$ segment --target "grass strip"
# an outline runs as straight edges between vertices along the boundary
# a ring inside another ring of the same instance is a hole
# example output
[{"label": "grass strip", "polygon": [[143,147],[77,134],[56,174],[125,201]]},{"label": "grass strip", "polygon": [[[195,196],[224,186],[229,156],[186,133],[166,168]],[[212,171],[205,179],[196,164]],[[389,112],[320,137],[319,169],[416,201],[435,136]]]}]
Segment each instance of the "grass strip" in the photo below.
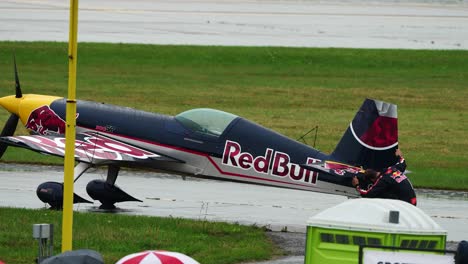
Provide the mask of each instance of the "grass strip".
[{"label": "grass strip", "polygon": [[[264,228],[219,222],[198,221],[171,217],[167,218],[95,213],[86,213],[74,212],[74,218],[73,249],[80,249],[86,248],[98,251],[104,258],[105,263],[114,263],[126,255],[142,251],[155,249],[181,252],[204,264],[235,263],[264,260],[283,254],[281,250],[276,247],[267,236]],[[25,264],[33,263],[37,255],[38,244],[32,237],[32,225],[40,223],[54,223],[54,254],[60,253],[61,247],[61,228],[62,212],[40,209],[36,210],[15,208],[0,208],[0,259],[6,263]]]}]

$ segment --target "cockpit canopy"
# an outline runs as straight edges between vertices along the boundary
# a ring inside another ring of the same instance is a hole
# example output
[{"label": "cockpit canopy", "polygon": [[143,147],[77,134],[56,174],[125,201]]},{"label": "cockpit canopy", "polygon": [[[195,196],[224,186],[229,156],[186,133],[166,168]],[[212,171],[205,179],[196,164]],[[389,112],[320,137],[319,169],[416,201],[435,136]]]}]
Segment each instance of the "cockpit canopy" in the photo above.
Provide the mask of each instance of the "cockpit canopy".
[{"label": "cockpit canopy", "polygon": [[222,111],[213,109],[205,108],[200,108],[198,109],[194,109],[183,112],[175,116],[175,119],[181,123],[185,127],[193,131],[210,135],[215,136],[220,136],[232,121],[238,117],[238,116]]}]

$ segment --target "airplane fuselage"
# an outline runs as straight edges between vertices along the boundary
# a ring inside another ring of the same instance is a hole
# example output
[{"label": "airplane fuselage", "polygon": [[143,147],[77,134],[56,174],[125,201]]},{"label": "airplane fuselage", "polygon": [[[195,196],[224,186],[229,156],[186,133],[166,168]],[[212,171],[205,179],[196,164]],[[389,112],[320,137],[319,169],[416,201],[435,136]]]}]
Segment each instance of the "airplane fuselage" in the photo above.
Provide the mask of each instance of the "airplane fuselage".
[{"label": "airplane fuselage", "polygon": [[[310,164],[317,161],[330,159],[330,157],[306,145],[240,117],[235,117],[224,130],[221,134],[208,133],[185,126],[177,117],[146,112],[131,108],[78,100],[77,105],[77,132],[93,131],[138,147],[182,160],[184,164],[180,164],[157,162],[154,167],[189,174],[245,182],[306,190],[310,190],[326,192],[331,189],[354,196],[355,192],[351,186],[346,186],[350,179],[343,179],[342,183],[323,175],[324,179],[318,173],[302,168],[300,164]],[[60,99],[52,102],[49,106],[60,118],[64,119],[66,99]]]}]

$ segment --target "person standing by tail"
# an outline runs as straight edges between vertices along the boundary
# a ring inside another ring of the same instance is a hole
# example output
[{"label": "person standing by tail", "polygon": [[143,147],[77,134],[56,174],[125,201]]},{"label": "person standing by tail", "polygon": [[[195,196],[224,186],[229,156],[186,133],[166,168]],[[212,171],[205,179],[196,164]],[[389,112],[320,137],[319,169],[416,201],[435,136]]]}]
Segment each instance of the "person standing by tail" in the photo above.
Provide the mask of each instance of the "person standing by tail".
[{"label": "person standing by tail", "polygon": [[398,162],[394,165],[389,167],[381,173],[372,169],[366,169],[364,176],[367,180],[371,181],[372,185],[367,189],[362,189],[359,185],[359,180],[357,177],[353,177],[352,184],[363,198],[377,198],[398,199],[412,204],[416,206],[417,202],[415,191],[410,181],[404,173],[406,169],[406,162],[402,155],[401,151],[397,149],[394,154],[399,157]]}]

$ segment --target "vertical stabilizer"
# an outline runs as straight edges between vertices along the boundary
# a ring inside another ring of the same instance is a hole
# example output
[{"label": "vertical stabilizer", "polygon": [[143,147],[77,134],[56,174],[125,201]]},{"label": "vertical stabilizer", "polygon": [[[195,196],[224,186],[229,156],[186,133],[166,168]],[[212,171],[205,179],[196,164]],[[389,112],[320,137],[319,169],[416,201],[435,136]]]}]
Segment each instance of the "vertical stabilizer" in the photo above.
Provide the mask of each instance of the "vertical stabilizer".
[{"label": "vertical stabilizer", "polygon": [[332,154],[332,157],[337,160],[366,168],[381,169],[392,165],[396,162],[395,151],[398,146],[397,106],[393,104],[371,99],[366,99],[362,105],[335,149]]}]

